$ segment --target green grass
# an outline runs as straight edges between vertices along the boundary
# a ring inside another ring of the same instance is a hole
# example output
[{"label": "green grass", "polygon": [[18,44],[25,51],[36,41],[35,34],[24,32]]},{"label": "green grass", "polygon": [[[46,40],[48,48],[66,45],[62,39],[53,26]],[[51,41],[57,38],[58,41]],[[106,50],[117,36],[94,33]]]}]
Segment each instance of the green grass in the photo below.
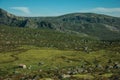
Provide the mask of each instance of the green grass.
[{"label": "green grass", "polygon": [[93,80],[94,78],[95,77],[90,74],[77,74],[72,76],[78,78],[82,79],[86,79]]},{"label": "green grass", "polygon": [[101,76],[105,77],[110,77],[114,74],[112,73],[106,73]]},{"label": "green grass", "polygon": [[[23,47],[19,47],[18,50],[22,50],[24,49],[27,51],[17,51],[2,53],[0,53],[1,57],[0,55],[0,69],[3,70],[7,69],[8,73],[12,74],[13,70],[14,72],[14,67],[16,67],[20,64],[24,64],[28,66],[27,67],[31,65],[32,66],[31,71],[30,70],[26,69],[20,70],[22,69],[17,69],[20,73],[27,72],[25,73],[30,73],[32,71],[35,71],[40,69],[47,70],[52,69],[56,69],[56,67],[60,69],[63,68],[67,68],[71,66],[72,67],[86,65],[86,67],[94,65],[92,66],[94,66],[98,63],[104,66],[108,64],[109,63],[107,63],[109,59],[118,60],[119,60],[120,54],[113,54],[112,53],[113,57],[109,55],[112,54],[108,51],[104,50],[96,51],[89,53],[90,54],[81,51],[67,50],[60,50],[53,48],[48,48],[42,47],[42,48],[31,46],[21,46]],[[83,77],[81,76],[85,77],[87,76],[90,77],[87,75],[76,75],[77,78],[77,76],[79,77]],[[15,60],[15,58],[10,55],[14,55],[19,59]],[[41,61],[43,64],[39,66],[38,64],[40,63]],[[110,76],[111,74],[110,75],[105,74],[105,75],[102,76]],[[95,64],[95,60],[96,58],[97,62]],[[92,78],[91,76],[90,78]],[[116,58],[118,59],[115,59]]]},{"label": "green grass", "polygon": [[[83,65],[85,70],[87,70],[92,67],[93,71],[91,73],[90,71],[87,73],[79,74],[76,76],[83,77],[87,77],[94,75],[94,77],[98,76],[99,78],[102,75],[106,77],[106,76],[110,77],[112,75],[111,74],[115,74],[119,75],[120,70],[118,69],[105,69],[106,66],[111,65],[113,66],[116,62],[120,64],[120,42],[118,41],[101,41],[95,38],[87,36],[81,36],[73,34],[68,34],[59,32],[52,30],[43,29],[37,30],[39,29],[19,28],[3,26],[0,26],[0,77],[2,76],[13,75],[15,76],[14,72],[17,71],[18,74],[27,74],[33,76],[36,74],[44,76],[41,78],[51,78],[51,75],[53,75],[57,73],[56,71],[57,69],[59,73],[60,72],[58,76],[61,74],[65,74],[61,72],[64,68],[67,72],[69,68],[70,69],[78,67],[81,68]],[[24,64],[28,66],[26,67],[32,66],[30,70],[28,69],[23,69],[15,68],[20,64]],[[103,65],[104,69],[95,68],[97,64]],[[37,72],[40,70],[44,70],[43,71],[42,73]],[[88,51],[87,51],[83,48],[88,47]],[[111,60],[111,63],[108,63],[109,60]],[[40,66],[39,63],[43,63]],[[102,74],[99,76],[99,73]],[[107,73],[112,73],[110,74]]]},{"label": "green grass", "polygon": [[42,78],[44,79],[39,79],[42,80],[54,80],[50,78]]}]

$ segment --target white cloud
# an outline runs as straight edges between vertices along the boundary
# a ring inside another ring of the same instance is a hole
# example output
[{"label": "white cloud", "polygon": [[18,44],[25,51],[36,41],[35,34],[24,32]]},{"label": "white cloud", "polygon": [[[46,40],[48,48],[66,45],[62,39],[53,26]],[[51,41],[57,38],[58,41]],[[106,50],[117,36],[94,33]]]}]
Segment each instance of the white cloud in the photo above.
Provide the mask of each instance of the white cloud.
[{"label": "white cloud", "polygon": [[110,8],[98,7],[99,8],[95,8],[90,11],[102,12],[112,13],[113,12],[120,12],[120,8]]},{"label": "white cloud", "polygon": [[11,7],[11,9],[18,10],[27,14],[31,13],[30,12],[29,8],[27,7]]}]

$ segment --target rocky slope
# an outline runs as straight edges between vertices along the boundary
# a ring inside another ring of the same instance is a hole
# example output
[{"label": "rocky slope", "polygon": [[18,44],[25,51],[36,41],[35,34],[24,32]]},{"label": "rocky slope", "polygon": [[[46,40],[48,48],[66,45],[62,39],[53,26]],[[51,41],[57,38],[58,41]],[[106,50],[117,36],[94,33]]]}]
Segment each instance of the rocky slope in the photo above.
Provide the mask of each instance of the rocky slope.
[{"label": "rocky slope", "polygon": [[0,25],[5,25],[13,27],[13,26],[16,27],[21,27],[36,28],[41,29],[41,28],[57,30],[63,32],[71,33],[75,33],[79,34],[97,37],[100,39],[105,40],[120,40],[120,18],[104,15],[92,13],[74,13],[60,16],[54,17],[19,17],[9,13],[6,11],[2,9],[0,9]]}]

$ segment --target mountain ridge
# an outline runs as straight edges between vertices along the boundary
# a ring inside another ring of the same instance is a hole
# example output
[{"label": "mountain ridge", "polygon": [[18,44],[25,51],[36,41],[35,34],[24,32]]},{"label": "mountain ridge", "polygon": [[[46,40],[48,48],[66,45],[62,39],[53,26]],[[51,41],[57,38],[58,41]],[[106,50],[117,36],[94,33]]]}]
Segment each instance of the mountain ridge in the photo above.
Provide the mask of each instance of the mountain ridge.
[{"label": "mountain ridge", "polygon": [[36,28],[41,29],[45,28],[46,29],[51,29],[64,32],[73,33],[80,33],[85,34],[90,36],[94,36],[99,38],[103,40],[106,39],[104,40],[116,39],[120,39],[119,34],[120,36],[120,18],[118,17],[114,17],[100,14],[90,13],[75,13],[67,14],[55,17],[22,17],[13,15],[2,9],[0,9],[0,24],[3,25],[19,27]]}]

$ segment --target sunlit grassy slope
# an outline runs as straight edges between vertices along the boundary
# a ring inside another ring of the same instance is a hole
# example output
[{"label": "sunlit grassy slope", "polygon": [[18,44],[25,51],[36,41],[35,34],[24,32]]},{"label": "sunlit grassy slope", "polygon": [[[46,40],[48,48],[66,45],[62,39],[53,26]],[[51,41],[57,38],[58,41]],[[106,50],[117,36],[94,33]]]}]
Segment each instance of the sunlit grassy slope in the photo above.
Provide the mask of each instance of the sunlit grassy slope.
[{"label": "sunlit grassy slope", "polygon": [[[30,46],[23,46],[18,48],[20,49],[18,50],[23,50],[24,48],[24,51],[17,51],[2,53],[0,53],[1,54],[0,59],[0,69],[6,70],[9,72],[7,73],[12,73],[14,69],[14,67],[18,66],[20,64],[24,64],[28,66],[32,66],[31,70],[40,70],[38,69],[46,70],[60,68],[58,69],[73,67],[79,66],[86,65],[86,67],[95,66],[96,64],[100,64],[104,66],[105,66],[109,63],[107,63],[109,59],[112,59],[114,61],[120,61],[120,54],[112,54],[111,56],[111,52],[104,50],[90,52],[89,54],[85,52],[80,51],[68,50],[60,50],[52,48],[42,48]],[[24,71],[28,72],[30,71],[26,70]],[[97,62],[94,61],[97,60]],[[41,63],[41,65],[38,64]],[[15,56],[10,56],[13,55]],[[15,59],[16,58],[18,59]]]},{"label": "sunlit grassy slope", "polygon": [[[68,74],[67,72],[71,71],[72,73],[76,71],[79,69],[85,71],[76,73],[74,75],[72,74],[72,77],[76,77],[80,80],[80,78],[90,78],[90,80],[94,78],[97,80],[98,79],[102,76],[105,77],[110,77],[113,75],[119,75],[120,69],[113,66],[117,65],[119,67],[120,59],[120,42],[115,40],[116,41],[102,41],[96,38],[94,38],[90,36],[83,36],[79,34],[69,34],[52,30],[43,29],[37,30],[39,29],[19,28],[11,27],[11,28],[7,26],[0,26],[0,80],[2,76],[7,78],[13,76],[13,80],[15,77],[20,77],[16,79],[17,80],[22,77],[18,76],[24,76],[25,78],[28,76],[32,76],[32,80],[35,74],[41,78],[54,78],[55,76],[60,79],[59,75],[60,76],[64,74]],[[19,64],[23,64],[27,66],[27,68],[25,69],[18,68]],[[111,66],[115,68],[113,68],[109,68],[109,66],[112,67]],[[75,79],[70,79],[73,80]]]}]

